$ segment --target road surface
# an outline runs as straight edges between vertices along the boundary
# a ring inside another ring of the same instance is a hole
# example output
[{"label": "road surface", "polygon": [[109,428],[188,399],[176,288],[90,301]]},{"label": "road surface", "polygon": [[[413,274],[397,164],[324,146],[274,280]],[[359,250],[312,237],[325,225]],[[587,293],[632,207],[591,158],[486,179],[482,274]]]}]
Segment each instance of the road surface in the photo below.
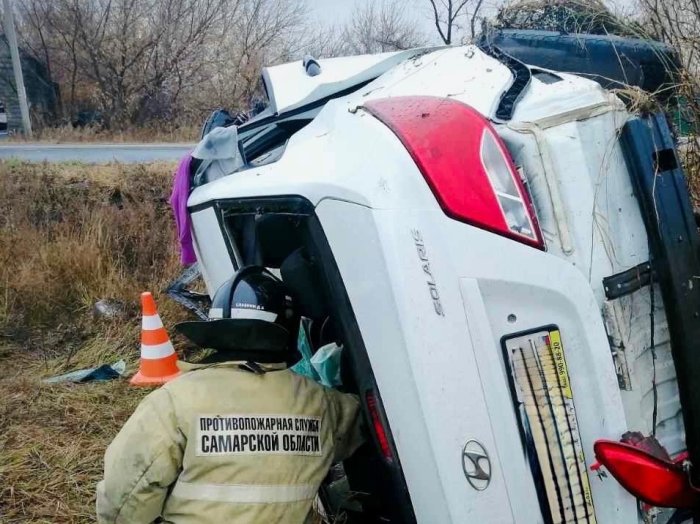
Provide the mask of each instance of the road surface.
[{"label": "road surface", "polygon": [[158,161],[176,161],[194,148],[194,144],[79,144],[5,143],[0,145],[0,159],[15,158],[35,162],[68,162],[105,163],[117,161],[124,163],[138,163]]}]

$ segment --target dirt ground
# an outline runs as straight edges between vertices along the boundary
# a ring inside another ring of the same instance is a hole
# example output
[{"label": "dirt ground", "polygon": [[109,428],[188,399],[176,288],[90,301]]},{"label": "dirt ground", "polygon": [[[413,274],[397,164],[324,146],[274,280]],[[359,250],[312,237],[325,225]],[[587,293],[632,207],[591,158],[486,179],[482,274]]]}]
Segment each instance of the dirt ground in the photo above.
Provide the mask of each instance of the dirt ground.
[{"label": "dirt ground", "polygon": [[[139,292],[153,290],[166,327],[187,316],[183,309],[162,294],[163,287],[180,269],[168,199],[173,165],[112,166],[56,165],[0,162],[0,521],[4,523],[94,523],[94,491],[101,474],[103,450],[147,391],[130,387],[126,379],[79,385],[41,384],[42,377],[126,359],[129,374],[135,371],[139,352]],[[94,303],[102,298],[118,301],[122,313],[114,320],[95,317]],[[187,348],[181,339],[172,337],[178,349]]]},{"label": "dirt ground", "polygon": [[24,356],[19,352],[8,352],[2,360],[3,377],[0,381],[0,395],[3,399],[0,409],[0,425],[3,429],[0,439],[0,520],[6,523],[34,522],[49,523],[71,523],[94,522],[94,501],[95,485],[101,477],[101,458],[106,447],[123,423],[139,402],[145,391],[130,388],[125,380],[81,385],[41,385],[37,378],[47,374],[45,365],[40,359]]}]

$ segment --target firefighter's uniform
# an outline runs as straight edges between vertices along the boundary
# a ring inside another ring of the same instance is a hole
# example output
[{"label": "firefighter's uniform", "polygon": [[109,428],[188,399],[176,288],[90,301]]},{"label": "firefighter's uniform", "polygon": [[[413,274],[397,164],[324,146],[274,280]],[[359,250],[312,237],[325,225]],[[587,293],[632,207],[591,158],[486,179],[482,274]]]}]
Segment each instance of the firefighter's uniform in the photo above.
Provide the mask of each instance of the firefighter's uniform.
[{"label": "firefighter's uniform", "polygon": [[161,516],[165,521],[180,524],[227,523],[304,523],[318,488],[332,463],[350,456],[362,441],[359,425],[359,403],[356,397],[329,389],[279,366],[267,365],[268,372],[260,375],[240,368],[240,363],[228,362],[207,366],[188,373],[147,396],[108,448],[105,457],[105,479],[98,485],[97,502],[98,523],[148,524]]}]

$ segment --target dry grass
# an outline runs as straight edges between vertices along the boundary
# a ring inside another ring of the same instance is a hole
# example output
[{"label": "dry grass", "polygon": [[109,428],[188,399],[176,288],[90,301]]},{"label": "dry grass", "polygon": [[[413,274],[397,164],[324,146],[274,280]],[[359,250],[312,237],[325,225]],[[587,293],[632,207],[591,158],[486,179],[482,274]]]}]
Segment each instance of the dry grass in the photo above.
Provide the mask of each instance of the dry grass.
[{"label": "dry grass", "polygon": [[[146,288],[155,292],[166,327],[184,316],[183,309],[158,293],[179,269],[170,209],[167,202],[173,165],[157,164],[142,166],[111,165],[107,166],[58,165],[0,162],[0,370],[0,521],[4,523],[35,522],[93,522],[95,485],[100,476],[104,449],[146,391],[129,388],[125,380],[81,385],[41,385],[41,377],[125,358],[133,372],[138,355],[138,296]],[[98,320],[91,313],[94,302],[105,297],[125,303],[126,319]]]},{"label": "dry grass", "polygon": [[21,132],[8,136],[9,141],[16,142],[73,143],[88,142],[123,143],[191,143],[199,140],[201,125],[186,125],[175,127],[169,124],[138,127],[122,130],[109,130],[94,126],[79,127],[75,128],[69,125],[58,127],[45,127],[34,130],[34,137],[29,141]]},{"label": "dry grass", "polygon": [[40,361],[14,353],[12,370],[7,362],[3,363],[4,378],[0,381],[0,393],[4,397],[0,408],[0,426],[4,427],[0,441],[0,513],[4,522],[78,523],[94,521],[94,486],[101,476],[101,458],[107,445],[143,396],[144,391],[131,388],[123,381],[114,381],[109,383],[62,386],[39,385],[35,379],[46,372]]},{"label": "dry grass", "polygon": [[569,33],[615,34],[620,36],[637,37],[639,32],[639,24],[621,19],[613,14],[602,0],[513,0],[505,3],[498,13],[494,21],[496,27],[507,29],[531,29],[555,31],[561,31]]},{"label": "dry grass", "polygon": [[700,213],[700,145],[697,138],[693,137],[691,142],[685,144],[681,149],[681,159],[684,164],[692,202],[696,213]]}]

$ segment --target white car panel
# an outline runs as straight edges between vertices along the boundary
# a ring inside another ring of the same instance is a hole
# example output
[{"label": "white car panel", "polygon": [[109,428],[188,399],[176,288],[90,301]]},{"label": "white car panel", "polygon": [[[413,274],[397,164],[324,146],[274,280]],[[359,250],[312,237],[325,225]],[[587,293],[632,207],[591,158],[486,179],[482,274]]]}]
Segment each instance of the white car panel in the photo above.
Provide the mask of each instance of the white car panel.
[{"label": "white car panel", "polygon": [[[392,290],[388,269],[374,224],[374,218],[368,208],[354,204],[327,199],[318,206],[317,212],[342,276],[367,349],[402,466],[418,522],[450,523],[448,505],[429,437],[429,422],[423,415],[421,393],[413,375],[413,364],[408,357],[406,345]],[[367,279],[369,274],[376,278]]]},{"label": "white car panel", "polygon": [[[517,122],[498,128],[507,142],[517,164],[523,167],[539,216],[540,224],[546,238],[549,253],[569,261],[587,279],[605,319],[606,327],[615,349],[629,430],[652,433],[653,394],[652,383],[654,364],[651,353],[650,291],[647,287],[630,295],[613,300],[606,300],[603,278],[618,273],[645,262],[650,258],[647,235],[619,143],[615,139],[629,116],[618,104],[610,104],[605,111],[600,105],[586,119],[547,125],[547,119],[528,122],[527,127]],[[655,300],[655,345],[659,415],[656,428],[658,439],[672,455],[685,450],[684,430],[667,326],[661,296],[657,290]],[[558,221],[554,211],[555,201],[552,195],[552,185],[556,186],[564,216]],[[563,241],[562,230],[565,226],[569,241]]]},{"label": "white car panel", "polygon": [[[507,68],[472,46],[443,49],[402,62],[354,94],[329,102],[312,123],[293,136],[279,161],[244,171],[196,189],[188,200],[191,207],[226,198],[300,194],[316,206],[360,326],[387,413],[418,522],[514,522],[528,524],[542,521],[535,490],[520,439],[499,341],[503,335],[553,324],[561,328],[587,466],[593,462],[592,448],[595,438],[618,439],[627,429],[650,431],[649,381],[652,365],[646,345],[650,335],[648,289],[613,302],[606,300],[601,279],[649,259],[646,233],[616,136],[629,115],[619,101],[588,80],[561,74],[562,81],[550,84],[534,79],[519,101],[513,121],[495,126],[528,181],[549,252],[544,252],[446,218],[408,152],[392,132],[360,107],[368,99],[407,95],[427,95],[457,98],[490,117],[513,80]],[[656,318],[661,439],[673,453],[683,447],[682,426],[663,310]],[[214,211],[192,213],[197,253],[206,268],[205,277],[210,294],[233,272]],[[637,522],[636,502],[611,477],[601,480],[589,475],[599,524]],[[479,440],[492,456],[492,482],[484,492],[476,492],[467,482],[461,464],[461,449],[470,437]],[[625,344],[629,389],[621,395],[605,328]],[[416,243],[414,232],[419,230],[444,315],[438,315]]]},{"label": "white car panel", "polygon": [[302,60],[264,68],[262,73],[268,92],[272,109],[277,112],[286,112],[310,103],[379,76],[410,57],[422,53],[419,48],[410,50],[368,55],[362,55],[332,58],[316,59],[321,67],[321,73],[316,76],[310,76],[306,73]]},{"label": "white car panel", "polygon": [[226,247],[220,226],[214,209],[210,207],[196,212],[191,213],[193,229],[193,243],[196,255],[208,293],[212,297],[218,288],[234,274],[234,267]]}]

